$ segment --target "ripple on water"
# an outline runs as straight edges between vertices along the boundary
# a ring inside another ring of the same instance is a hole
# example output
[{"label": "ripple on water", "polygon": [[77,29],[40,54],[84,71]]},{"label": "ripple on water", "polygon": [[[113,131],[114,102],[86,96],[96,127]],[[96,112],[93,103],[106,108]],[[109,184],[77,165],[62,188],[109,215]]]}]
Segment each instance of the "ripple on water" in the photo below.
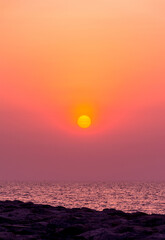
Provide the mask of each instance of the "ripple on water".
[{"label": "ripple on water", "polygon": [[0,184],[0,200],[13,200],[17,199],[23,201],[32,201],[35,203],[45,204],[49,204],[55,206],[60,205],[71,208],[74,207],[86,207],[101,210],[105,208],[112,208],[119,209],[123,211],[128,212],[140,211],[148,213],[154,213],[165,214],[165,183],[87,183],[64,183],[42,182],[38,183],[26,182],[11,182],[9,183],[5,182]]}]

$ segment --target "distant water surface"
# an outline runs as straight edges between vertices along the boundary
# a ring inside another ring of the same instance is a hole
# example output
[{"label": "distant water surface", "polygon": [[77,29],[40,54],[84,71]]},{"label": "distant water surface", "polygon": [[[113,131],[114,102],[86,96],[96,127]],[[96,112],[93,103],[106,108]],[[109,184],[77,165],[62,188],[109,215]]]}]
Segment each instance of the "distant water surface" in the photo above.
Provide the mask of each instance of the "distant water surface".
[{"label": "distant water surface", "polygon": [[0,200],[15,200],[15,199],[27,202],[27,201],[31,201],[35,203],[48,204],[54,206],[62,206],[70,208],[81,207],[86,207],[98,210],[101,210],[105,208],[113,208],[128,212],[140,211],[148,213],[154,213],[165,214],[165,183],[67,183],[69,184],[64,183],[42,182],[38,183],[10,182],[0,182]]}]

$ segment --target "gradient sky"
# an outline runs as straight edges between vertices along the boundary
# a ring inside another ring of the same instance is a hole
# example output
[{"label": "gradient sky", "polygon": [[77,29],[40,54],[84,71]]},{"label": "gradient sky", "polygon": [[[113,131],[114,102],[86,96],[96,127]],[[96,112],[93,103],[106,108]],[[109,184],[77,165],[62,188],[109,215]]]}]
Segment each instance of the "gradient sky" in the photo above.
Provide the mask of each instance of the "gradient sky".
[{"label": "gradient sky", "polygon": [[[15,180],[112,180],[165,180],[165,44],[165,0],[46,0],[12,0],[6,1],[0,0],[0,165],[0,179]],[[82,129],[77,126],[76,121],[81,114],[88,114],[92,120],[92,126],[87,129]]]}]

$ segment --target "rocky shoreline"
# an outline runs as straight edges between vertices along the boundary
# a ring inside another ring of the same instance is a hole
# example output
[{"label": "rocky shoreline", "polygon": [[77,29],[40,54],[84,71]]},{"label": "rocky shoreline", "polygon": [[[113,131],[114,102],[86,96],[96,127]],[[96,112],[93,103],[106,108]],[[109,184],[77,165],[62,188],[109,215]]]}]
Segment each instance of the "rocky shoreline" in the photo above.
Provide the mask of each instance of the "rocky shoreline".
[{"label": "rocky shoreline", "polygon": [[0,240],[46,240],[48,239],[55,240],[129,240],[143,239],[150,240],[165,240],[165,215],[154,214],[150,215],[141,212],[131,213],[126,213],[113,209],[105,209],[102,211],[98,211],[86,208],[76,208],[70,209],[62,207],[54,207],[46,205],[35,204],[31,202],[26,203],[16,200],[14,201],[0,201]]}]

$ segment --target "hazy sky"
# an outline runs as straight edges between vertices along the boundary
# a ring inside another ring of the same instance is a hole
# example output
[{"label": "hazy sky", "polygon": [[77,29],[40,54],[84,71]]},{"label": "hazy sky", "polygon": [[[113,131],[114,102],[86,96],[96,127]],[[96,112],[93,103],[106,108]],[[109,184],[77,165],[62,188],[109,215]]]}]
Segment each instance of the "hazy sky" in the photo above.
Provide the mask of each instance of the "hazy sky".
[{"label": "hazy sky", "polygon": [[[165,180],[165,36],[165,0],[48,0],[12,0],[6,1],[0,0],[0,179],[29,179],[66,180]],[[82,113],[90,116],[93,124],[87,129],[82,129],[77,126],[77,119]]]}]

